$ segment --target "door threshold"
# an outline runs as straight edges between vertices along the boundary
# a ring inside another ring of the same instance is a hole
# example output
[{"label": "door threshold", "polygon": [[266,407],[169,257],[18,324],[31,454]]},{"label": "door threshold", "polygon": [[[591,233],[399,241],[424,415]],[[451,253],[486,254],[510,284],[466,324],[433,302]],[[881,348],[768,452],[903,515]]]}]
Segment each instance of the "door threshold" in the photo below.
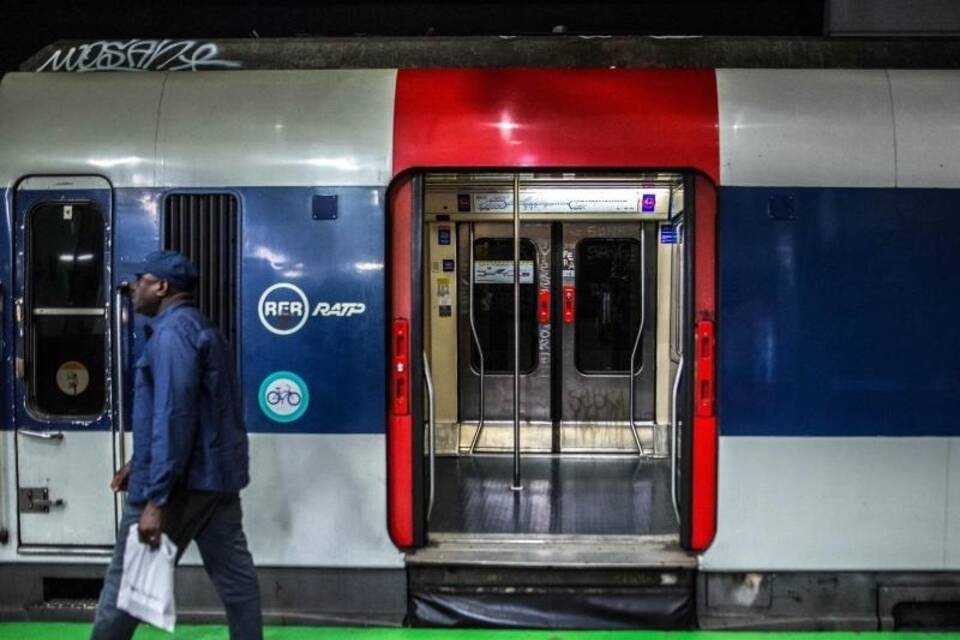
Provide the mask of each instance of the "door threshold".
[{"label": "door threshold", "polygon": [[[669,464],[669,456],[639,455],[636,450],[629,450],[574,449],[555,452],[551,451],[521,450],[521,461],[528,459],[554,459],[559,461],[572,460],[595,460],[613,459],[617,460],[632,459],[651,464]],[[513,451],[508,449],[498,450],[477,448],[472,454],[467,448],[458,452],[436,453],[437,458],[457,458],[465,460],[473,458],[488,459],[513,459]]]},{"label": "door threshold", "polygon": [[430,535],[428,546],[405,555],[406,564],[421,565],[469,565],[574,568],[661,569],[696,569],[697,555],[680,547],[678,535],[581,535],[436,533]]}]

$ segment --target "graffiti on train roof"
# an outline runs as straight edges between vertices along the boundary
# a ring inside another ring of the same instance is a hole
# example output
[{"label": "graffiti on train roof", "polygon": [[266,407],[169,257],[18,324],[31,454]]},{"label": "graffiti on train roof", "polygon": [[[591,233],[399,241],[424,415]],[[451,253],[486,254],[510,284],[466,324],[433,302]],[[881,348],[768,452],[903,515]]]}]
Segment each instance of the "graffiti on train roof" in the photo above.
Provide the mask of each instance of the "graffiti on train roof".
[{"label": "graffiti on train roof", "polygon": [[902,38],[844,38],[761,36],[738,37],[712,36],[687,36],[681,37],[552,35],[548,36],[314,37],[279,38],[62,40],[45,47],[21,64],[20,71],[67,72],[111,71],[193,71],[259,69],[368,69],[477,67],[660,68],[960,68],[960,40],[914,40]]}]

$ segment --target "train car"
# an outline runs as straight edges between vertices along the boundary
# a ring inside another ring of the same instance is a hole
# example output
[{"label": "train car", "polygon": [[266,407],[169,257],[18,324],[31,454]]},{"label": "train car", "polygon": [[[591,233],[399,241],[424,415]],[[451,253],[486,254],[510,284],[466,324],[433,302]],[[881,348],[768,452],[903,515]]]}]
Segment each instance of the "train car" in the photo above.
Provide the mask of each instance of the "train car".
[{"label": "train car", "polygon": [[[158,247],[185,251],[200,267],[196,302],[224,331],[235,350],[251,447],[252,484],[243,492],[246,530],[259,569],[267,620],[466,626],[721,628],[889,628],[949,617],[960,596],[960,432],[953,408],[960,393],[960,335],[954,291],[960,290],[960,71],[911,69],[683,68],[422,68],[318,69],[276,54],[247,61],[215,43],[128,41],[53,46],[0,83],[0,281],[3,310],[3,403],[0,418],[0,615],[41,619],[86,617],[116,535],[119,501],[107,484],[129,455],[132,378],[146,336],[124,293],[135,261]],[[178,610],[184,619],[217,619],[217,599],[191,550],[177,573]]]}]

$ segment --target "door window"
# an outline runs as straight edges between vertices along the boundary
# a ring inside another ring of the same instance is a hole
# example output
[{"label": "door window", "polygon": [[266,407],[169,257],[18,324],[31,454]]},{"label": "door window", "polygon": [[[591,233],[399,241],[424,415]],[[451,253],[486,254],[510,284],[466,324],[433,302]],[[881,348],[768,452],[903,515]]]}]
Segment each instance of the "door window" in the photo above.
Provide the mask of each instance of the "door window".
[{"label": "door window", "polygon": [[27,249],[25,258],[27,273],[26,308],[26,367],[28,402],[35,411],[46,415],[93,416],[103,412],[106,398],[105,348],[104,217],[92,203],[46,203],[36,207],[27,215]]},{"label": "door window", "polygon": [[[576,261],[576,297],[575,366],[583,373],[628,373],[630,366],[630,359],[639,328],[643,302],[641,293],[641,245],[638,240],[627,238],[591,238],[578,242]],[[638,354],[635,366],[639,368],[642,354]]]},{"label": "door window", "polygon": [[[512,238],[479,238],[474,242],[474,287],[473,304],[478,337],[483,349],[485,373],[498,374],[512,373],[514,369],[513,314],[514,303],[513,266],[514,251]],[[519,348],[520,356],[519,369],[522,374],[533,373],[537,364],[537,283],[536,250],[534,243],[528,239],[520,239],[520,315]],[[478,372],[480,359],[475,343],[471,350],[471,365]]]}]

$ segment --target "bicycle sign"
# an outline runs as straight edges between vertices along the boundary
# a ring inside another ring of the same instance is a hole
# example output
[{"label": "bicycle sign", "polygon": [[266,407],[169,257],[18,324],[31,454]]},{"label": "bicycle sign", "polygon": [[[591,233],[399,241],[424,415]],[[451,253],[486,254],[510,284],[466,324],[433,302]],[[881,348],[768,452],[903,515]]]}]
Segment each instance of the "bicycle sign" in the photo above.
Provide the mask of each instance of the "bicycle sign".
[{"label": "bicycle sign", "polygon": [[290,385],[284,385],[284,387],[277,386],[267,392],[267,404],[274,407],[280,404],[286,404],[292,407],[295,407],[300,404],[300,394],[295,391]]},{"label": "bicycle sign", "polygon": [[309,403],[309,392],[306,382],[299,376],[289,371],[278,371],[267,376],[261,384],[258,395],[260,408],[267,417],[277,422],[288,423],[296,420],[304,414]]}]

